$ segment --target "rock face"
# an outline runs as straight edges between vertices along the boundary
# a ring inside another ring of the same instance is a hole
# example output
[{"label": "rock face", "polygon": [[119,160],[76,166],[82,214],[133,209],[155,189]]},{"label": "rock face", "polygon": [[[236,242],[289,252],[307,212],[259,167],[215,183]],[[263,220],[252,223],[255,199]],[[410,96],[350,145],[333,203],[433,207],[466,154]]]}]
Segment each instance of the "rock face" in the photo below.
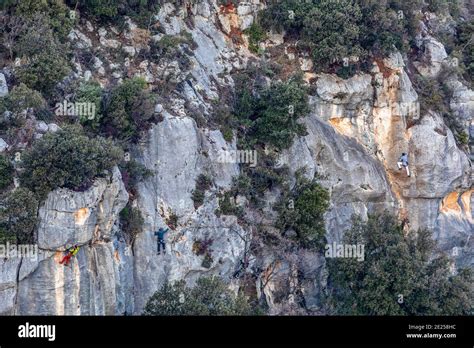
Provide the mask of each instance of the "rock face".
[{"label": "rock face", "polygon": [[128,200],[128,195],[125,190],[119,170],[115,169],[110,182],[105,179],[98,179],[91,188],[84,192],[75,192],[65,189],[59,189],[50,193],[44,204],[39,210],[38,247],[44,250],[59,250],[77,244],[82,245],[98,237],[111,237],[111,231],[120,211],[125,205]]},{"label": "rock face", "polygon": [[8,88],[7,81],[6,83],[5,75],[2,73],[0,73],[0,98],[7,96],[9,91]]},{"label": "rock face", "polygon": [[[367,154],[379,161],[384,168],[389,184],[399,206],[398,212],[401,218],[406,220],[411,229],[428,228],[436,231],[442,250],[451,252],[451,248],[456,247],[465,252],[454,255],[461,264],[473,264],[468,245],[473,229],[470,201],[472,180],[471,171],[471,164],[465,152],[459,149],[451,131],[444,123],[440,115],[435,112],[420,115],[418,97],[405,70],[402,57],[397,53],[388,59],[377,63],[371,75],[358,75],[346,81],[329,75],[323,75],[316,84],[317,95],[313,99],[317,114],[320,118],[325,119],[340,133],[355,139],[366,148]],[[450,214],[445,214],[446,199],[450,196],[464,196],[463,204],[456,209],[459,213],[456,220]],[[407,177],[405,172],[398,170],[396,163],[402,152],[408,152],[412,177]],[[472,92],[457,81],[451,81],[452,85],[466,91],[462,95],[468,95]],[[447,243],[448,236],[458,230],[459,240]],[[465,112],[472,117],[472,111],[469,105],[465,105]]]},{"label": "rock face", "polygon": [[366,152],[364,148],[353,139],[337,133],[331,126],[313,114],[305,119],[308,135],[295,142],[283,159],[283,163],[288,163],[293,173],[300,168],[306,167],[308,177],[312,178],[316,172],[323,177],[321,183],[328,188],[331,194],[331,207],[326,216],[326,223],[328,234],[328,242],[339,242],[345,229],[349,225],[352,214],[357,214],[365,216],[369,213],[395,207],[396,203],[386,176],[382,166]]},{"label": "rock face", "polygon": [[1,153],[7,150],[8,149],[8,145],[1,137],[0,140],[0,153]]},{"label": "rock face", "polygon": [[[130,251],[126,249],[126,245],[115,232],[118,215],[128,201],[128,194],[125,190],[119,170],[115,168],[109,179],[98,179],[90,189],[84,192],[75,192],[65,189],[60,189],[50,193],[46,201],[40,209],[39,216],[40,220],[37,233],[39,254],[34,257],[13,258],[3,262],[2,283],[3,289],[0,303],[1,313],[41,315],[52,314],[62,315],[91,314],[121,314],[133,305],[133,301],[130,297],[132,280],[127,278],[131,273],[131,264]],[[77,244],[82,248],[68,267],[60,264],[64,248]]]},{"label": "rock face", "polygon": [[[51,192],[40,208],[37,230],[38,254],[36,258],[16,257],[0,259],[0,314],[113,315],[140,314],[149,297],[165,283],[183,279],[192,284],[202,275],[220,275],[234,290],[240,281],[233,276],[253,241],[254,226],[243,227],[235,216],[217,215],[219,194],[229,189],[240,172],[239,164],[219,162],[220,152],[236,150],[236,140],[226,141],[220,131],[198,125],[197,113],[205,118],[210,116],[224,89],[233,87],[232,72],[244,68],[253,57],[246,47],[246,37],[241,32],[251,25],[262,2],[255,0],[243,2],[238,6],[220,6],[214,1],[203,1],[181,8],[167,2],[156,16],[162,32],[152,39],[189,32],[195,47],[189,55],[190,64],[185,66],[173,61],[168,65],[139,60],[142,32],[128,20],[129,31],[121,38],[110,28],[95,29],[89,22],[85,28],[73,29],[68,38],[77,49],[87,48],[97,41],[104,50],[111,47],[120,48],[126,56],[123,66],[105,54],[92,60],[96,71],[85,73],[83,77],[98,79],[103,85],[126,74],[143,76],[151,83],[162,77],[179,87],[155,108],[163,119],[144,134],[139,144],[131,150],[133,157],[154,173],[140,183],[132,196],[127,192],[118,169],[95,181],[91,188],[83,192],[60,189]],[[436,110],[420,114],[418,96],[411,83],[406,62],[399,53],[388,58],[376,61],[370,73],[360,74],[345,80],[331,74],[312,74],[311,114],[304,119],[308,134],[295,140],[292,146],[280,154],[279,163],[288,165],[292,175],[299,169],[306,168],[305,175],[312,178],[316,172],[322,177],[321,182],[331,193],[330,207],[325,216],[328,243],[339,242],[350,225],[353,214],[366,218],[367,214],[388,210],[405,220],[408,229],[431,228],[441,249],[453,257],[458,267],[473,267],[474,198],[472,186],[472,167],[468,154],[458,146],[452,133]],[[269,305],[270,313],[325,314],[322,301],[327,279],[326,261],[322,254],[300,249],[282,256],[283,250],[261,248],[260,254],[253,256],[248,269],[254,273],[253,283],[257,296]],[[436,76],[446,61],[447,55],[443,45],[426,33],[417,40],[423,54],[413,66],[423,75]],[[451,107],[468,131],[472,121],[474,92],[455,78],[447,81],[452,91]],[[144,226],[132,245],[120,229],[119,214],[129,200],[143,214]],[[197,208],[192,197],[200,173],[212,178],[212,186],[205,192],[204,203]],[[157,256],[155,230],[166,226],[172,227],[166,236],[166,254]],[[77,244],[82,247],[69,266],[59,265],[65,248]],[[409,153],[411,177],[398,170],[396,163],[402,152]],[[204,240],[210,244],[208,255],[198,254],[196,246]],[[312,64],[304,56],[297,60],[304,71],[311,72]],[[276,45],[284,45],[283,36],[272,33],[269,40]],[[0,73],[0,98],[8,93],[4,77]],[[41,124],[37,132],[56,131],[58,126]],[[297,296],[304,299],[304,311],[295,304]],[[276,200],[276,194],[268,193],[268,201]],[[114,70],[112,77],[105,73]]]}]

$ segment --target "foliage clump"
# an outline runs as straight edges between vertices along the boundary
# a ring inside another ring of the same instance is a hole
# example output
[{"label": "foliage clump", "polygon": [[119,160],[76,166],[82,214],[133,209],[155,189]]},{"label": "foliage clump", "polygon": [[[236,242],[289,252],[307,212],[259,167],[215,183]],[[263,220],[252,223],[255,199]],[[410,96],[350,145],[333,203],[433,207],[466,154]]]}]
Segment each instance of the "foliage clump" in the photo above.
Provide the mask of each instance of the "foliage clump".
[{"label": "foliage clump", "polygon": [[149,299],[142,314],[147,315],[162,315],[166,316],[187,315],[213,316],[234,315],[253,315],[262,314],[259,309],[251,306],[244,295],[240,294],[236,296],[228,289],[226,284],[219,277],[203,277],[198,279],[195,286],[191,288],[186,285],[185,281],[179,281],[172,284],[166,284]]},{"label": "foliage clump", "polygon": [[385,214],[369,216],[368,221],[363,221],[359,218],[354,219],[352,228],[345,235],[344,243],[364,245],[364,262],[351,258],[328,259],[330,297],[329,302],[336,314],[344,315],[472,315],[474,296],[472,287],[473,275],[469,269],[461,270],[455,275],[450,273],[449,260],[445,255],[432,256],[436,248],[429,230],[412,231],[406,237],[402,226],[395,217]]},{"label": "foliage clump", "polygon": [[48,133],[34,143],[31,149],[26,150],[22,156],[22,172],[20,176],[21,184],[37,194],[40,199],[44,199],[49,192],[59,187],[63,187],[75,190],[86,190],[92,183],[94,178],[103,175],[105,171],[109,170],[119,162],[123,156],[122,150],[114,145],[111,141],[100,137],[92,139],[85,135],[81,127],[77,126],[67,126],[54,133]]}]

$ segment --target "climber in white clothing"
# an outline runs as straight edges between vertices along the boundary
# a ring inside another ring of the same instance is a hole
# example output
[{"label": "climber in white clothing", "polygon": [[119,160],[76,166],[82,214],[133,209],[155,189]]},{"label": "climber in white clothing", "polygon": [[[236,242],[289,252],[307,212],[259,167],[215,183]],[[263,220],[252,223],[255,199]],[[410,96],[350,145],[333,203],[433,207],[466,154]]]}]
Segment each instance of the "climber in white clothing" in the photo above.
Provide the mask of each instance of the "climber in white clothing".
[{"label": "climber in white clothing", "polygon": [[400,171],[402,168],[402,166],[406,168],[407,175],[408,177],[412,176],[410,174],[408,163],[408,156],[406,153],[402,153],[402,154],[397,163],[397,165]]}]

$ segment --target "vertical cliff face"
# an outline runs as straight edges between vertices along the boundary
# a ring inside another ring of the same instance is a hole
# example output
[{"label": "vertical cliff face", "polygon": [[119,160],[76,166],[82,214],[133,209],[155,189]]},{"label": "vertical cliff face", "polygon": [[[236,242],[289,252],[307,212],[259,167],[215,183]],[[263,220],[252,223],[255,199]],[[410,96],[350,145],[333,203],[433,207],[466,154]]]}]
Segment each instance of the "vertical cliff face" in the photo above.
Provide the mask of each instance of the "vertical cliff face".
[{"label": "vertical cliff face", "polygon": [[[407,74],[406,67],[400,54],[394,54],[391,58],[378,62],[374,66],[371,74],[361,75],[345,80],[329,75],[322,76],[317,82],[317,96],[313,99],[319,117],[328,121],[336,131],[354,139],[365,148],[367,155],[373,158],[383,167],[388,184],[398,204],[397,211],[401,219],[407,219],[407,227],[411,229],[428,228],[434,230],[443,250],[451,252],[452,248],[457,247],[456,256],[461,264],[472,264],[471,248],[469,244],[473,221],[470,202],[472,179],[471,173],[472,169],[468,154],[458,147],[451,131],[445,124],[441,116],[435,111],[421,113],[418,97]],[[410,160],[411,177],[407,177],[405,171],[400,171],[396,163],[402,152],[408,153]],[[474,108],[472,103],[465,103],[462,115],[468,114],[472,116]],[[456,81],[457,90],[466,88],[460,82]]]},{"label": "vertical cliff face", "polygon": [[[4,284],[1,297],[2,313],[41,315],[51,314],[66,315],[89,314],[120,314],[134,302],[130,297],[133,278],[127,279],[132,270],[131,253],[127,251],[125,242],[120,240],[117,228],[118,215],[128,201],[128,194],[125,189],[119,170],[115,169],[108,179],[97,179],[93,186],[85,192],[75,192],[65,189],[60,189],[50,193],[39,212],[39,224],[37,234],[39,252],[38,257],[2,261]],[[78,244],[81,248],[77,255],[67,267],[59,263],[63,257],[64,245]]]},{"label": "vertical cliff face", "polygon": [[[256,13],[263,5],[257,0],[242,3],[237,7],[219,5],[213,0],[181,7],[165,3],[156,18],[164,32],[151,39],[190,32],[196,48],[189,54],[190,64],[181,66],[175,62],[159,65],[132,55],[125,59],[133,71],[153,84],[163,77],[179,86],[156,106],[164,119],[149,129],[133,152],[134,157],[154,174],[139,184],[135,197],[129,197],[117,168],[84,192],[73,192],[62,188],[51,192],[39,211],[37,238],[40,251],[38,260],[20,259],[0,259],[0,314],[46,314],[69,315],[141,313],[148,298],[166,282],[183,279],[191,283],[204,274],[220,275],[233,287],[239,282],[232,277],[248,248],[253,229],[241,226],[235,216],[216,216],[219,194],[231,187],[232,181],[240,172],[239,164],[221,163],[218,159],[221,150],[236,150],[235,140],[227,142],[221,132],[198,125],[196,114],[208,118],[224,90],[233,87],[232,73],[244,68],[250,59],[258,59],[247,50],[247,37],[241,32],[250,26]],[[304,121],[309,134],[296,140],[291,148],[280,154],[280,162],[288,165],[292,174],[306,166],[308,178],[319,172],[323,178],[321,182],[331,193],[330,207],[325,216],[328,242],[339,241],[350,226],[353,213],[365,217],[370,213],[388,210],[405,220],[409,229],[431,228],[442,250],[450,252],[458,266],[473,266],[473,209],[472,169],[469,154],[459,148],[452,133],[436,110],[420,114],[419,99],[410,79],[406,60],[398,53],[374,63],[371,71],[345,80],[330,74],[313,75],[305,57],[297,57],[290,64],[299,64],[312,79],[311,113]],[[278,251],[263,249],[254,261],[262,271],[255,278],[255,288],[258,296],[266,300],[272,313],[288,312],[294,304],[294,293],[303,293],[306,310],[322,314],[321,298],[327,277],[324,257],[314,252],[299,251],[278,262]],[[100,36],[98,45],[105,50],[116,42],[126,53],[136,49],[141,33],[130,21],[126,34],[120,38],[109,28],[98,37],[95,28],[76,28],[69,38],[76,47],[86,46]],[[119,228],[119,213],[131,198],[132,205],[140,209],[144,218],[143,230],[130,247]],[[474,113],[474,92],[457,80],[451,80],[452,95],[451,106],[468,128]],[[423,74],[437,74],[446,57],[442,44],[429,37],[424,37],[425,59],[413,65]],[[120,64],[106,55],[91,74],[105,84],[123,78]],[[167,255],[157,255],[154,231],[167,225],[174,214],[178,217],[176,227],[168,233]],[[206,191],[203,205],[195,207],[192,197],[198,176],[203,173],[213,178],[212,187]],[[82,248],[68,267],[59,264],[65,244],[79,244]],[[212,259],[206,260],[194,250],[195,242],[212,239]],[[412,177],[397,169],[396,161],[402,152],[408,152]],[[272,45],[282,44],[276,35],[271,35]],[[86,74],[79,64],[78,75]],[[294,268],[298,264],[300,275]]]}]

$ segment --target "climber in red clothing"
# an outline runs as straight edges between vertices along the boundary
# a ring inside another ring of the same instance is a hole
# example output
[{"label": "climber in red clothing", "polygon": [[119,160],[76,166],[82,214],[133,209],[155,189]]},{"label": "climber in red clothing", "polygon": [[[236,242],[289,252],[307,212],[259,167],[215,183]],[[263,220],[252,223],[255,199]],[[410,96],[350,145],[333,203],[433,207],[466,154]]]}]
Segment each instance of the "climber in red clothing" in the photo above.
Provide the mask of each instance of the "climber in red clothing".
[{"label": "climber in red clothing", "polygon": [[79,247],[76,245],[70,248],[69,248],[68,252],[63,258],[60,262],[60,264],[64,264],[66,266],[69,264],[71,257],[78,253]]}]

